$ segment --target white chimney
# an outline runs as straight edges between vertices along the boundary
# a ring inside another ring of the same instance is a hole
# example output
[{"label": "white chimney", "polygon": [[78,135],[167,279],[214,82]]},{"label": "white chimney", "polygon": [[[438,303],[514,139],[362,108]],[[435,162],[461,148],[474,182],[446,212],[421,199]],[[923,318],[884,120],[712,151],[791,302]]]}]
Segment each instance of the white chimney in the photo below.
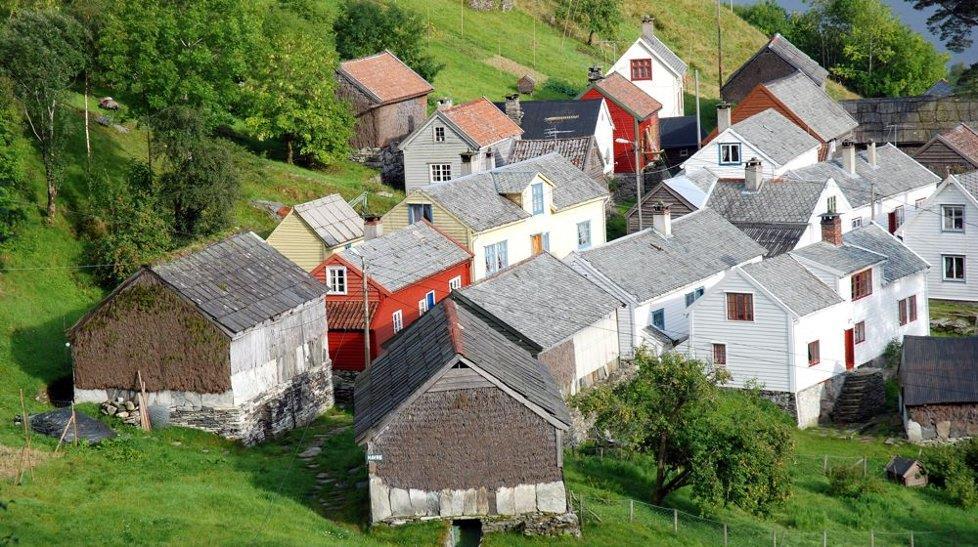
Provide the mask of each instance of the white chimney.
[{"label": "white chimney", "polygon": [[665,237],[671,237],[671,211],[669,206],[660,200],[654,203],[652,207],[653,228],[660,234]]},{"label": "white chimney", "polygon": [[870,142],[867,148],[867,157],[869,164],[873,167],[877,167],[877,147],[875,141],[870,141]]},{"label": "white chimney", "polygon": [[642,35],[649,38],[654,37],[654,19],[649,15],[644,15],[642,19]]},{"label": "white chimney", "polygon": [[724,102],[722,102],[717,105],[717,130],[720,134],[731,126],[731,104]]},{"label": "white chimney", "polygon": [[745,189],[749,192],[756,192],[760,189],[762,178],[762,165],[760,159],[753,157],[746,162],[745,173]]},{"label": "white chimney", "polygon": [[364,225],[364,240],[370,240],[379,237],[383,235],[383,224],[380,216],[369,216],[365,218]]},{"label": "white chimney", "polygon": [[855,144],[850,140],[843,141],[842,150],[842,161],[845,171],[851,176],[856,176],[856,151]]},{"label": "white chimney", "polygon": [[521,108],[520,100],[518,92],[505,97],[505,114],[519,126],[523,117],[523,112]]},{"label": "white chimney", "polygon": [[437,101],[437,110],[441,111],[453,107],[453,100],[448,97],[443,97]]}]

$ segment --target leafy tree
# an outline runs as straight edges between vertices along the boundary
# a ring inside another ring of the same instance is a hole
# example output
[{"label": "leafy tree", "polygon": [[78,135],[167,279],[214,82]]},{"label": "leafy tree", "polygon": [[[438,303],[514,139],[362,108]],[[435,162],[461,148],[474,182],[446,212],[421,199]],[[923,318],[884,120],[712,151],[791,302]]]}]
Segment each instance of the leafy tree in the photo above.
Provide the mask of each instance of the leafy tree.
[{"label": "leafy tree", "polygon": [[622,21],[621,0],[560,0],[556,10],[556,16],[557,20],[574,22],[588,32],[587,44],[592,46],[594,37],[597,33],[606,36],[610,36]]},{"label": "leafy tree", "polygon": [[676,354],[667,354],[659,358],[640,350],[636,359],[638,372],[631,380],[612,386],[599,387],[575,399],[574,404],[585,414],[594,416],[596,428],[606,432],[627,450],[651,455],[655,462],[655,476],[651,496],[652,503],[661,503],[669,493],[685,486],[692,486],[694,498],[703,508],[731,504],[753,512],[763,512],[788,495],[790,484],[787,467],[792,446],[791,427],[772,405],[762,403],[756,393],[723,394],[720,386],[730,378],[724,369],[708,367],[705,363]]},{"label": "leafy tree", "polygon": [[86,59],[83,53],[86,38],[84,29],[73,19],[55,11],[19,11],[10,19],[0,35],[0,66],[12,83],[14,92],[22,107],[25,120],[36,142],[42,158],[47,186],[47,211],[49,219],[53,220],[58,189],[58,171],[60,166],[64,121],[60,104],[67,89],[86,66]]},{"label": "leafy tree", "polygon": [[6,82],[0,82],[4,85],[0,89],[0,242],[7,240],[13,235],[16,224],[25,218],[25,210],[19,199],[25,182],[25,169],[23,158],[26,152],[20,129],[20,116],[14,104],[12,95]]},{"label": "leafy tree", "polygon": [[195,237],[214,233],[229,226],[231,221],[235,202],[240,194],[240,179],[231,144],[220,139],[205,139],[191,143],[185,150],[185,155],[168,155],[173,168],[160,176],[160,200],[168,205],[173,215],[173,230],[177,236]]},{"label": "leafy tree", "polygon": [[762,0],[752,4],[735,6],[734,10],[739,16],[768,35],[780,33],[790,39],[793,28],[793,24],[787,10],[780,5],[774,0]]},{"label": "leafy tree", "polygon": [[421,17],[394,4],[382,5],[371,0],[351,0],[344,4],[342,11],[334,22],[333,29],[336,39],[336,47],[341,59],[350,59],[373,54],[387,49],[391,51],[426,80],[432,81],[443,66],[435,61],[425,50],[424,39],[426,32],[426,24]]},{"label": "leafy tree", "polygon": [[962,52],[973,44],[972,30],[978,25],[978,3],[973,0],[906,0],[913,3],[913,7],[918,10],[935,10],[928,20],[928,27],[932,32],[939,33],[948,49],[955,52]]}]

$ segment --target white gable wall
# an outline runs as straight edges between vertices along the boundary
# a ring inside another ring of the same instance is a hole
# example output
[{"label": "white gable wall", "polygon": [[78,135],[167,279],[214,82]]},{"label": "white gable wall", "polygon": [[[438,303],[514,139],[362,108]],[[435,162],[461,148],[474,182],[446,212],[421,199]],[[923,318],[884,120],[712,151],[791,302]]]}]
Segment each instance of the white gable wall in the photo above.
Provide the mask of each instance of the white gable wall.
[{"label": "white gable wall", "polygon": [[603,171],[606,175],[612,173],[614,168],[614,124],[612,119],[605,99],[601,99],[601,105],[599,112],[598,119],[596,123],[594,136],[603,162]]},{"label": "white gable wall", "polygon": [[619,356],[619,348],[617,311],[614,311],[593,324],[577,332],[573,337],[576,368],[576,379],[584,378],[612,362],[617,360]]},{"label": "white gable wall", "polygon": [[631,61],[641,59],[652,59],[652,80],[637,80],[633,81],[639,88],[662,104],[663,108],[659,112],[660,117],[684,116],[683,79],[677,75],[644,45],[640,37],[625,52],[615,63],[607,73],[617,72],[627,79],[631,81]]},{"label": "white gable wall", "polygon": [[[764,177],[779,176],[792,169],[798,169],[818,162],[818,145],[783,164],[778,164],[767,158],[763,152],[731,129],[727,129],[682,163],[681,167],[689,172],[693,172],[699,169],[708,168],[720,178],[741,179],[745,178],[745,163],[755,156],[761,161],[761,169]],[[721,144],[741,143],[741,162],[736,164],[720,164],[720,150]]]},{"label": "white gable wall", "polygon": [[680,288],[633,308],[633,324],[636,347],[643,345],[653,346],[655,342],[643,330],[651,324],[651,315],[654,310],[664,309],[665,331],[668,336],[674,339],[679,339],[689,334],[689,323],[685,301],[685,295],[701,287],[707,291],[723,279],[725,272],[719,272],[713,275]]}]

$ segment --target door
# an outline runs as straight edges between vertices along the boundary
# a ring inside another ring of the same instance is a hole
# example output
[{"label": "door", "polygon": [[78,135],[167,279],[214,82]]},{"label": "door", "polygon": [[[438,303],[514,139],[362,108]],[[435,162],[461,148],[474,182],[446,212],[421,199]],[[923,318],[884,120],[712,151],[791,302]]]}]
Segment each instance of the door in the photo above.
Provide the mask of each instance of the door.
[{"label": "door", "polygon": [[544,249],[543,243],[542,234],[535,234],[530,236],[531,238],[531,251],[533,256],[535,256],[542,253]]},{"label": "door", "polygon": [[853,370],[855,362],[854,353],[854,333],[853,329],[846,329],[844,339],[846,370]]},{"label": "door", "polygon": [[897,216],[896,210],[892,212],[888,213],[888,230],[891,234],[895,232],[898,227]]}]

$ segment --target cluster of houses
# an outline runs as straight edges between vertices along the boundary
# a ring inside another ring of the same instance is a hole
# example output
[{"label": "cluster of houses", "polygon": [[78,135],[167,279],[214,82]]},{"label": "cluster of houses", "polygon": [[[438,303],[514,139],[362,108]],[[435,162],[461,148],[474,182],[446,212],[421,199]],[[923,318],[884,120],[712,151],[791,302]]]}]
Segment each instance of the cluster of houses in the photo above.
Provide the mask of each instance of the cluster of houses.
[{"label": "cluster of houses", "polygon": [[[967,235],[978,216],[978,173],[939,176],[895,145],[852,140],[860,123],[825,92],[826,71],[780,35],[773,38],[724,84],[716,132],[698,136],[696,120],[682,115],[686,64],[658,39],[647,17],[640,36],[606,74],[593,68],[578,101],[522,101],[517,93],[496,104],[484,98],[458,105],[442,99],[430,116],[424,104],[433,87],[389,52],[342,63],[339,88],[356,106],[355,146],[397,146],[403,154],[406,197],[383,216],[363,218],[337,194],[294,206],[265,241],[251,233],[234,236],[167,263],[141,269],[78,322],[70,331],[77,400],[102,401],[132,394],[144,380],[151,404],[168,408],[171,421],[253,443],[308,422],[337,399],[354,397],[356,440],[367,450],[372,522],[425,518],[474,518],[567,513],[561,446],[577,433],[564,398],[616,375],[643,347],[654,353],[680,352],[731,372],[733,388],[756,385],[806,428],[829,414],[849,371],[879,361],[889,343],[929,335],[929,297],[976,300],[968,255],[978,255]],[[609,174],[634,171],[673,152],[682,170],[653,187],[628,214],[628,235],[608,241]],[[936,137],[926,147],[978,152],[978,136],[966,126]],[[907,420],[927,429],[927,411],[912,411]],[[920,389],[906,396],[909,406],[933,393]]]}]

